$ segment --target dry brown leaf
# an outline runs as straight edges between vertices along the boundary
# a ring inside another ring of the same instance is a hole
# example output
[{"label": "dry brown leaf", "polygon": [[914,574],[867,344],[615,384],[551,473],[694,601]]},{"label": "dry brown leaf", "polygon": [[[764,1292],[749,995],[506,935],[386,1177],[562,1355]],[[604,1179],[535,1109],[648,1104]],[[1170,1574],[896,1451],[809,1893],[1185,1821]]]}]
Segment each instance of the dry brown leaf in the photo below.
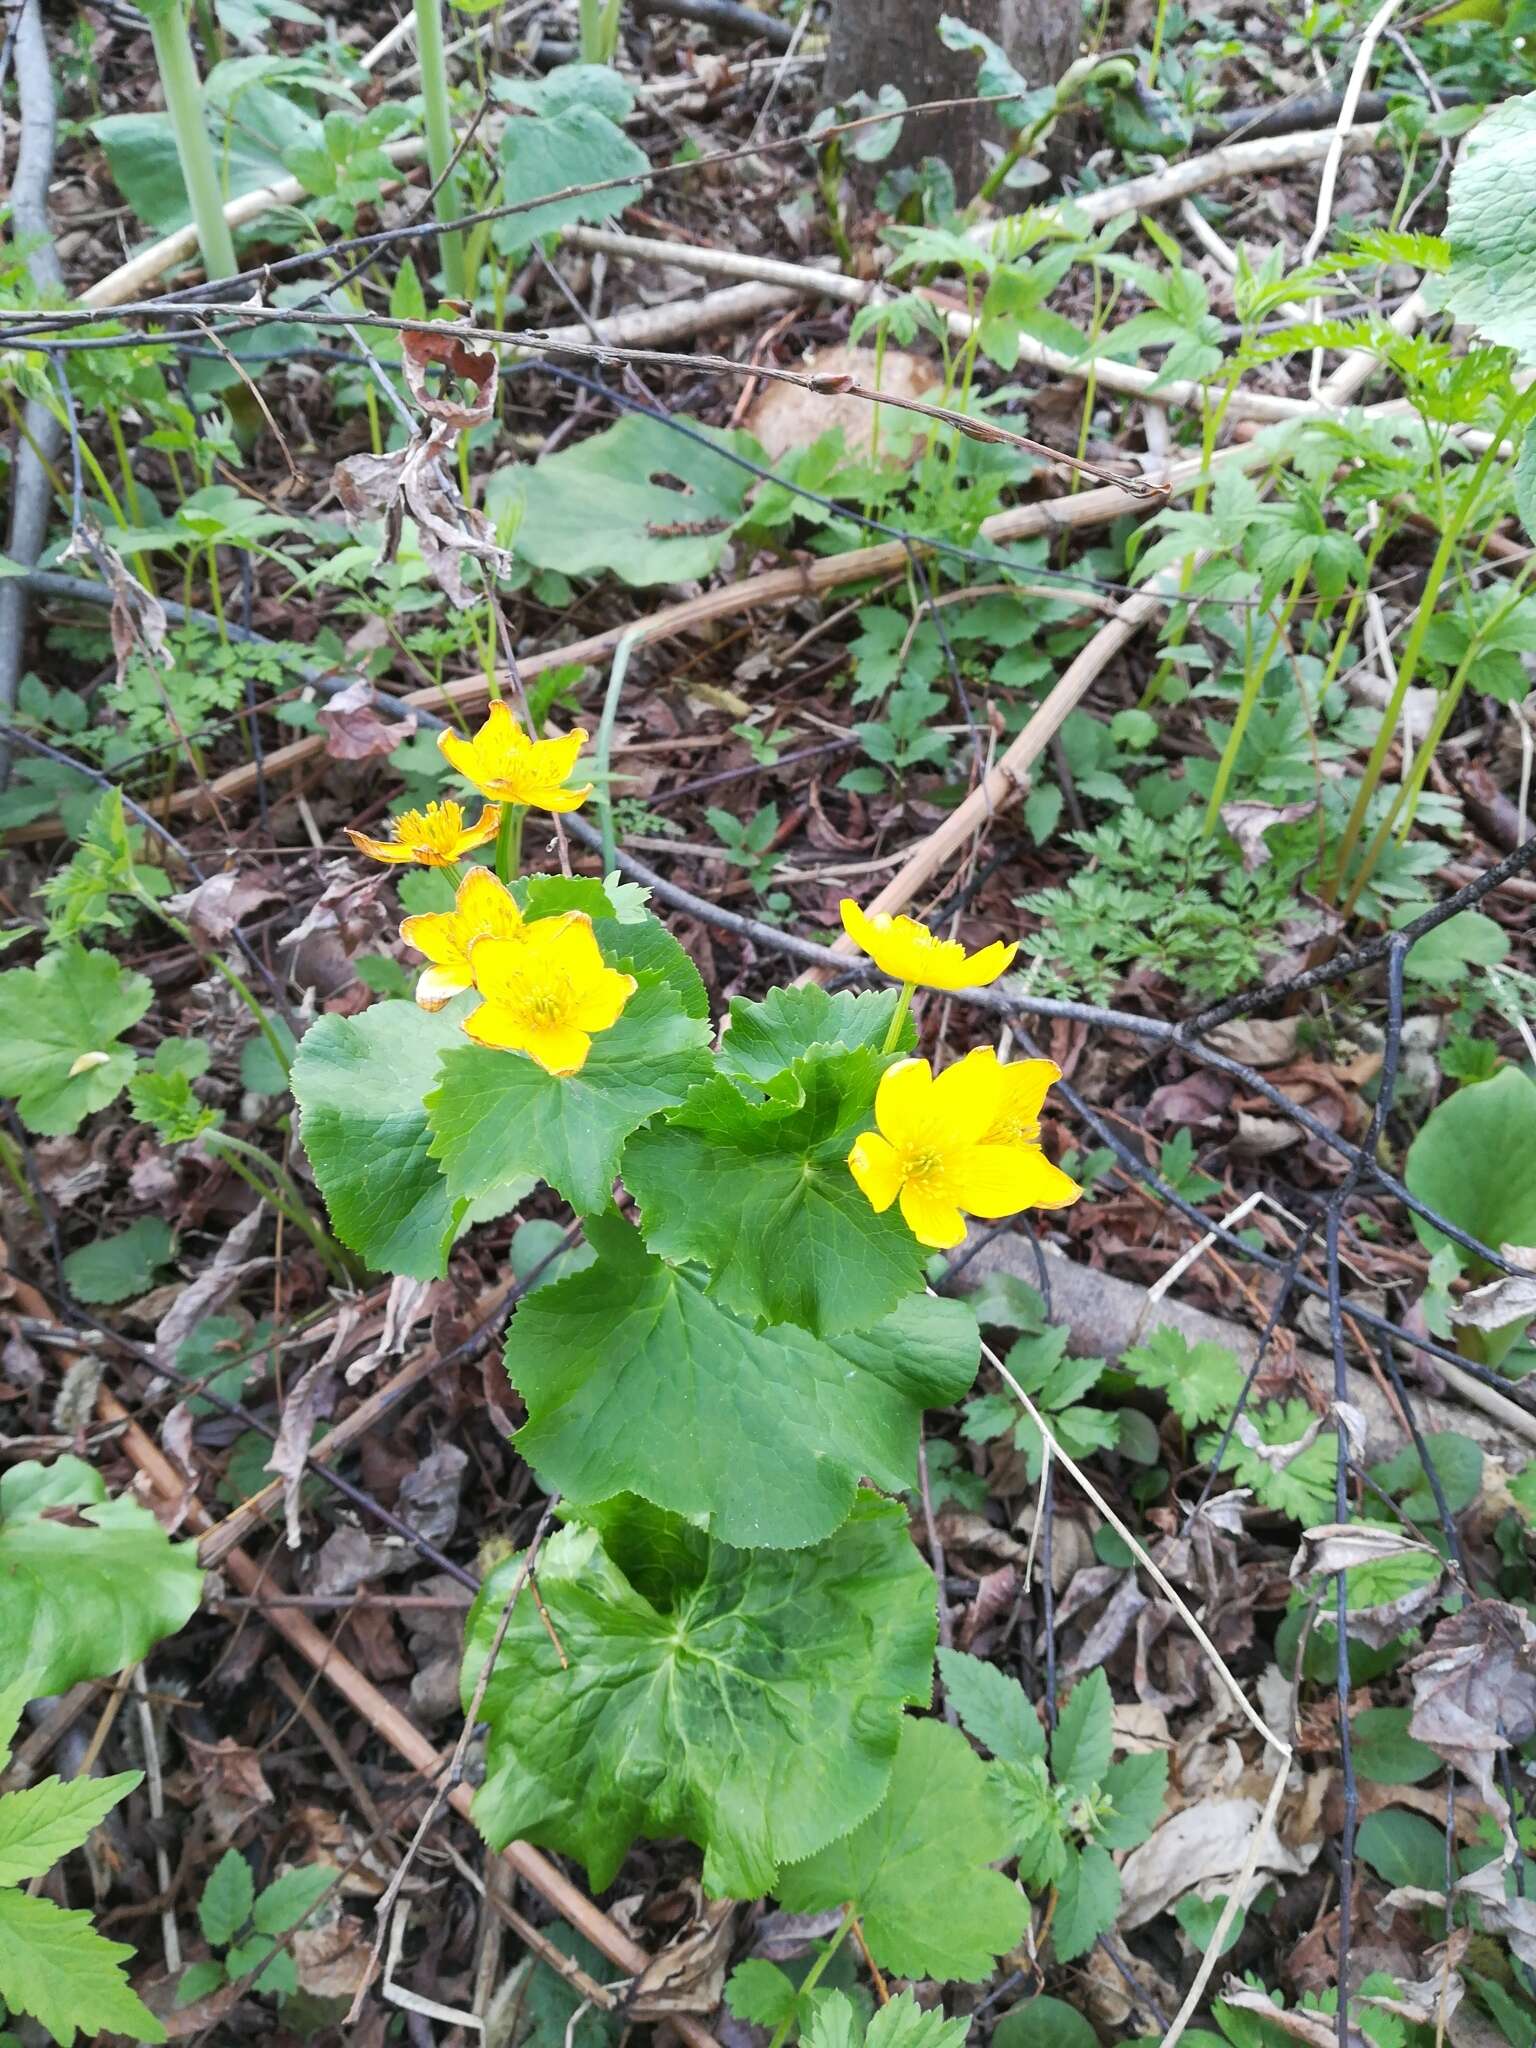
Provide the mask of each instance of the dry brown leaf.
[{"label": "dry brown leaf", "polygon": [[220,1308],[250,1274],[272,1263],[268,1259],[247,1257],[264,1225],[266,1211],[259,1205],[237,1223],[218,1247],[211,1264],[179,1293],[157,1327],[152,1345],[156,1363],[174,1368],[180,1348],[200,1322]]},{"label": "dry brown leaf", "polygon": [[[1122,1907],[1118,1925],[1127,1931],[1147,1923],[1191,1890],[1206,1896],[1229,1891],[1243,1868],[1264,1809],[1258,1799],[1246,1797],[1213,1797],[1187,1807],[1162,1823],[1145,1843],[1130,1852],[1122,1866]],[[1239,1902],[1247,1906],[1273,1875],[1299,1875],[1308,1870],[1321,1852],[1321,1837],[1293,1849],[1286,1846],[1271,1824],[1261,1838],[1255,1869]]]},{"label": "dry brown leaf", "polygon": [[301,1990],[317,1998],[352,1998],[367,1976],[371,1942],[362,1921],[344,1913],[333,1924],[301,1927],[293,1936],[291,1945]]},{"label": "dry brown leaf", "polygon": [[1255,801],[1233,801],[1221,805],[1220,817],[1239,847],[1243,869],[1250,872],[1267,863],[1271,856],[1266,836],[1269,831],[1281,825],[1299,821],[1313,814],[1317,807],[1314,799],[1283,806],[1274,806]]},{"label": "dry brown leaf", "polygon": [[1505,1826],[1509,1811],[1492,1775],[1495,1757],[1536,1734],[1536,1624],[1516,1606],[1496,1600],[1476,1600],[1438,1622],[1427,1648],[1409,1661],[1414,1699],[1408,1731],[1469,1778]]},{"label": "dry brown leaf", "polygon": [[261,1807],[272,1804],[274,1795],[263,1774],[259,1753],[228,1738],[205,1744],[189,1734],[185,1738],[189,1757],[197,1775],[201,1809],[206,1813],[217,1841],[226,1844]]},{"label": "dry brown leaf", "polygon": [[325,753],[333,759],[358,760],[388,754],[417,730],[417,718],[410,710],[404,717],[388,717],[368,682],[360,678],[330,698],[317,712],[317,721],[326,733]]},{"label": "dry brown leaf", "polygon": [[1470,1292],[1450,1309],[1450,1319],[1453,1324],[1488,1331],[1498,1330],[1513,1324],[1527,1322],[1536,1316],[1536,1275],[1523,1273],[1501,1276],[1487,1284]]},{"label": "dry brown leaf", "polygon": [[186,922],[194,944],[202,951],[211,951],[223,946],[243,918],[261,905],[278,900],[278,893],[257,878],[231,871],[214,875],[192,889],[165,899],[165,908]]},{"label": "dry brown leaf", "polygon": [[[799,386],[769,382],[746,414],[745,424],[767,450],[771,462],[814,443],[822,434],[841,428],[849,456],[866,457],[871,451],[877,414],[882,410],[871,401],[847,395],[812,392]],[[807,352],[798,368],[814,376],[843,376],[902,398],[922,399],[939,380],[933,367],[926,360],[896,349],[887,349],[881,357],[872,349],[836,344]],[[892,434],[892,413],[887,409],[880,419],[882,448],[889,450]],[[921,450],[921,436],[910,436],[910,460]]]},{"label": "dry brown leaf", "polygon": [[1244,1064],[1260,1069],[1285,1065],[1296,1056],[1301,1018],[1263,1018],[1251,1017],[1231,1020],[1212,1029],[1208,1035],[1209,1043],[1222,1053]]}]

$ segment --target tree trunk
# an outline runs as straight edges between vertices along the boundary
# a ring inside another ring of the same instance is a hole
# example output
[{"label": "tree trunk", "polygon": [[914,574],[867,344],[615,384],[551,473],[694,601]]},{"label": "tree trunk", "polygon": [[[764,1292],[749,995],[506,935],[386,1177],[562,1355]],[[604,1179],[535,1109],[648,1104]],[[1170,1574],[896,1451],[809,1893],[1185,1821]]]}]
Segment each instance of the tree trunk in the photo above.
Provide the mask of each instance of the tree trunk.
[{"label": "tree trunk", "polygon": [[[826,89],[829,99],[841,100],[862,89],[874,95],[884,82],[897,85],[910,103],[975,95],[978,65],[971,53],[950,51],[938,39],[939,16],[949,12],[998,41],[1030,87],[1056,83],[1076,56],[1082,28],[1079,0],[834,0]],[[909,165],[926,156],[940,156],[951,166],[962,200],[974,192],[989,168],[982,142],[1004,142],[1007,135],[991,107],[962,107],[904,121],[900,143],[889,161]]]}]

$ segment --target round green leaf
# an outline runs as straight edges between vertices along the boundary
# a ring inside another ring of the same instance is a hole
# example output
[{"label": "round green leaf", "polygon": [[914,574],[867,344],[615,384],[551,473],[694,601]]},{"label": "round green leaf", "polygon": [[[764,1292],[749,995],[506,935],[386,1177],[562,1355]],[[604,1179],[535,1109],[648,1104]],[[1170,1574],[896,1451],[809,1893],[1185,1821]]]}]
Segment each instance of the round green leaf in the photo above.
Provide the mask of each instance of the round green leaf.
[{"label": "round green leaf", "polygon": [[1473,327],[1484,339],[1515,349],[1528,362],[1536,353],[1536,257],[1525,207],[1511,203],[1511,197],[1529,189],[1536,174],[1536,93],[1507,99],[1488,114],[1466,138],[1450,181],[1447,232],[1452,261],[1441,294],[1458,321]]},{"label": "round green leaf", "polygon": [[[1403,1176],[1411,1192],[1455,1224],[1495,1249],[1503,1243],[1536,1245],[1536,1177],[1529,1168],[1536,1151],[1536,1083],[1516,1068],[1507,1067],[1486,1081],[1464,1087],[1435,1107],[1409,1150]],[[1443,1234],[1415,1214],[1412,1223],[1422,1242],[1436,1250],[1447,1242]]]},{"label": "round green leaf", "polygon": [[589,1215],[608,1206],[628,1137],[656,1111],[674,1106],[709,1073],[707,1022],[686,1013],[675,989],[652,974],[640,973],[637,988],[614,1027],[595,1036],[586,1064],[573,1076],[553,1076],[522,1054],[464,1044],[445,1053],[424,1110],[432,1133],[431,1149],[454,1199],[480,1199],[498,1181],[517,1173],[548,1181],[578,1211]]},{"label": "round green leaf", "polygon": [[[181,1629],[198,1606],[203,1581],[193,1544],[171,1544],[152,1514],[126,1497],[108,1501],[101,1477],[80,1459],[65,1455],[49,1466],[27,1461],[0,1475],[0,1689],[24,1680],[33,1698],[61,1692],[78,1681],[115,1672],[144,1657],[157,1641]],[[76,1515],[60,1520],[60,1509],[76,1509]]]},{"label": "round green leaf", "polygon": [[462,998],[442,1011],[428,1014],[409,1001],[380,1002],[356,1017],[324,1016],[305,1034],[294,1060],[291,1085],[301,1113],[300,1132],[337,1237],[375,1269],[425,1279],[443,1274],[454,1237],[472,1221],[505,1212],[531,1189],[532,1181],[489,1170],[474,1202],[452,1195],[432,1151],[423,1097],[433,1085],[444,1050],[464,1043],[458,1024],[469,1004]]},{"label": "round green leaf", "polygon": [[[737,1550],[652,1510],[621,1502],[603,1516],[603,1527],[572,1526],[551,1537],[538,1560],[539,1593],[569,1663],[563,1666],[533,1600],[519,1598],[481,1708],[490,1727],[486,1774],[473,1814],[493,1847],[520,1837],[581,1859],[595,1891],[609,1885],[634,1837],[683,1835],[705,1849],[703,1880],[709,1891],[751,1899],[770,1887],[779,1864],[809,1855],[868,1815],[885,1790],[900,1731],[902,1703],[928,1698],[936,1627],[931,1576],[910,1541],[903,1509],[865,1495],[839,1532],[818,1546],[786,1554]],[[509,1557],[488,1579],[470,1614],[462,1688],[467,1707],[519,1566]]]},{"label": "round green leaf", "polygon": [[924,1252],[895,1207],[877,1215],[848,1170],[847,1155],[858,1134],[873,1127],[874,1092],[889,1060],[868,1049],[816,1052],[797,1060],[771,1084],[766,1101],[751,1102],[726,1078],[699,1088],[665,1120],[638,1134],[625,1152],[625,1183],[642,1211],[647,1242],[665,1258],[700,1261],[711,1272],[710,1289],[727,1307],[765,1323],[796,1323],[818,1335],[870,1326],[921,1284]]},{"label": "round green leaf", "polygon": [[147,1012],[154,994],[145,976],[123,970],[109,953],[88,949],[73,939],[44,956],[37,968],[19,968],[0,973],[0,1095],[16,1098],[18,1112],[27,1128],[41,1135],[71,1134],[87,1115],[110,1104],[132,1076],[136,1055],[117,1040]]},{"label": "round green leaf", "polygon": [[703,1522],[730,1543],[794,1546],[824,1538],[846,1518],[861,1476],[895,1492],[913,1487],[920,1413],[959,1400],[974,1378],[979,1350],[975,1322],[965,1305],[916,1294],[872,1330],[822,1341],[791,1325],[757,1331],[707,1297],[697,1277],[650,1254],[634,1230],[611,1216],[588,1225],[598,1263],[523,1300],[513,1318],[506,1349],[507,1370],[528,1408],[529,1420],[515,1441],[549,1487],[588,1504],[626,1491]]},{"label": "round green leaf", "polygon": [[[775,988],[760,1002],[734,998],[720,1040],[720,1066],[733,1078],[769,1083],[799,1058],[819,1048],[882,1048],[899,993],[892,987],[858,995],[844,991],[832,994],[812,984]],[[916,1043],[910,1015],[904,1022],[899,1049],[908,1050]]]}]

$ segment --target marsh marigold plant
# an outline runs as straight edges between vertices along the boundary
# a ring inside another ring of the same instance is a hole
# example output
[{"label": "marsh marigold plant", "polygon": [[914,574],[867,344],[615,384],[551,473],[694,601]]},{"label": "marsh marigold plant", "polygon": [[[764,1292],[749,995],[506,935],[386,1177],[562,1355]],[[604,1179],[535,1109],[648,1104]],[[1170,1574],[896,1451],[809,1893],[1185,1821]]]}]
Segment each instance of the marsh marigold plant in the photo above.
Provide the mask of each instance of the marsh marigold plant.
[{"label": "marsh marigold plant", "polygon": [[[514,1443],[562,1514],[539,1553],[539,1601],[512,1598],[519,1559],[497,1563],[467,1621],[462,1691],[490,1732],[473,1815],[493,1846],[520,1838],[580,1860],[604,1888],[637,1836],[697,1842],[706,1891],[748,1899],[773,1891],[796,1912],[849,1901],[850,1843],[884,1840],[881,1806],[917,1774],[947,1812],[964,1805],[962,1867],[943,1881],[964,1891],[965,1957],[900,1946],[871,1912],[864,1932],[880,1965],[907,1976],[986,1967],[1023,1938],[1029,1902],[994,1866],[1010,1852],[979,1762],[959,1732],[928,1718],[936,1634],[933,1576],[908,1531],[923,1412],[964,1400],[979,1366],[979,1333],[968,1305],[927,1292],[929,1249],[958,1244],[969,1218],[1067,1206],[1080,1190],[1041,1150],[1039,1119],[1056,1067],[1037,1059],[1006,1065],[986,1046],[936,1072],[918,1053],[911,992],[988,985],[1013,961],[1005,941],[971,954],[906,919],[844,918],[896,986],[855,994],[788,986],[734,1001],[717,1029],[694,963],[631,888],[565,875],[495,876],[478,865],[457,879],[451,904],[405,919],[401,935],[427,962],[412,999],[315,1020],[292,1063],[303,1140],[337,1234],[370,1268],[423,1280],[444,1274],[462,1231],[486,1227],[478,1259],[507,1244],[506,1216],[541,1182],[581,1221],[584,1261],[520,1296],[504,1353],[522,1423]],[[503,807],[502,824],[540,789],[565,802],[574,750],[535,762],[502,717],[491,718],[506,760],[444,748]],[[446,864],[480,826],[444,805],[401,825],[384,858]]]}]

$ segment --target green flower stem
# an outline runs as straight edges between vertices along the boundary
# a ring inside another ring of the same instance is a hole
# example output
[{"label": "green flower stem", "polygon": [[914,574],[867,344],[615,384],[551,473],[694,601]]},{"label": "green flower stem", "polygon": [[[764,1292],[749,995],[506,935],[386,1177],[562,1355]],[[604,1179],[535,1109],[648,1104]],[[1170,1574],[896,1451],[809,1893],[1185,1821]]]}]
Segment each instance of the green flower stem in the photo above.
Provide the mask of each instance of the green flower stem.
[{"label": "green flower stem", "polygon": [[882,1054],[888,1054],[896,1049],[916,988],[916,983],[907,980],[903,985],[882,1049]]},{"label": "green flower stem", "polygon": [[502,806],[494,856],[496,877],[507,887],[517,878],[520,870],[522,832],[526,806],[507,803]]},{"label": "green flower stem", "polygon": [[[854,1904],[850,1903],[845,1909],[842,1921],[822,1953],[811,1966],[801,1983],[796,1999],[795,2010],[799,2010],[802,2002],[814,1988],[851,1928],[856,1916]],[[793,2010],[780,2024],[772,2038],[768,2048],[782,2048],[795,2016]]]},{"label": "green flower stem", "polygon": [[[251,988],[241,975],[215,952],[209,952],[206,956],[213,967],[229,984],[250,1011],[285,1077],[291,1073],[291,1057]],[[136,900],[194,950],[201,951],[188,925],[168,911],[146,892],[135,891]]]},{"label": "green flower stem", "polygon": [[223,196],[202,111],[202,90],[190,41],[183,0],[146,0],[145,8],[181,168],[206,272],[210,279],[232,278],[239,272],[231,232],[223,210]]},{"label": "green flower stem", "polygon": [[[1399,663],[1396,683],[1386,706],[1339,849],[1334,871],[1322,889],[1323,900],[1330,905],[1336,902],[1364,827],[1367,811],[1380,781],[1386,757],[1396,736],[1408,690],[1416,675],[1425,638],[1462,535],[1472,521],[1482,497],[1482,488],[1506,437],[1528,414],[1536,398],[1531,392],[1521,392],[1499,422],[1454,515],[1445,523]],[[1351,897],[1357,896],[1371,872],[1368,864],[1354,883]]]},{"label": "green flower stem", "polygon": [[1204,816],[1204,834],[1211,837],[1220,821],[1220,812],[1266,674],[1277,650],[1282,643],[1310,569],[1310,562],[1304,562],[1296,571],[1280,613],[1276,618],[1260,659],[1251,665],[1246,673],[1237,711],[1219,762]]},{"label": "green flower stem", "polygon": [[1369,843],[1362,859],[1361,872],[1350,888],[1342,908],[1346,916],[1351,915],[1395,826],[1399,843],[1405,842],[1413,823],[1417,805],[1439,745],[1451,723],[1472,674],[1485,637],[1492,634],[1522,599],[1525,585],[1529,580],[1530,568],[1526,565],[1513,587],[1509,599],[1487,622],[1481,634],[1474,638],[1440,696],[1433,719],[1409,773]]},{"label": "green flower stem", "polygon": [[632,629],[622,636],[615,648],[597,730],[594,758],[595,799],[599,816],[604,874],[612,873],[618,867],[617,844],[613,815],[610,763],[615,725],[631,652],[642,635],[641,629]]},{"label": "green flower stem", "polygon": [[227,1131],[205,1132],[203,1142],[280,1215],[302,1233],[311,1243],[335,1279],[349,1286],[360,1276],[357,1264],[310,1213],[301,1193],[285,1169],[259,1148]]},{"label": "green flower stem", "polygon": [[[440,223],[454,222],[461,212],[457,178],[448,170],[455,154],[445,53],[441,0],[414,0],[416,41],[421,70],[429,170],[436,192],[433,209]],[[465,271],[463,238],[459,232],[445,232],[439,240],[446,295],[464,300],[470,296]]]}]

